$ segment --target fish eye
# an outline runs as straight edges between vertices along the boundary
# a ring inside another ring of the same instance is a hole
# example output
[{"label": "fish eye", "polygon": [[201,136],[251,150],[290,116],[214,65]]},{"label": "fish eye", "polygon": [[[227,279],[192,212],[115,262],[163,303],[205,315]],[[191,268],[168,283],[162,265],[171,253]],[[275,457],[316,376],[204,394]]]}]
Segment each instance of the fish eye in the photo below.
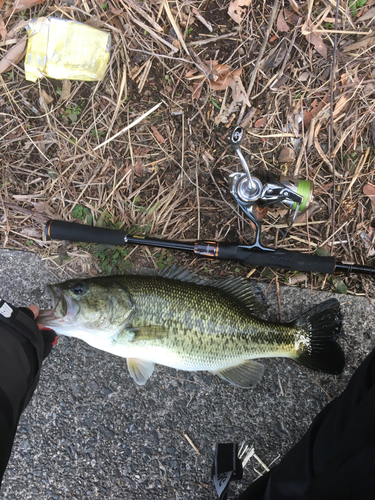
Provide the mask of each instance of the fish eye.
[{"label": "fish eye", "polygon": [[84,290],[84,286],[83,283],[79,282],[78,282],[73,285],[72,290],[75,295],[79,295],[83,294]]}]

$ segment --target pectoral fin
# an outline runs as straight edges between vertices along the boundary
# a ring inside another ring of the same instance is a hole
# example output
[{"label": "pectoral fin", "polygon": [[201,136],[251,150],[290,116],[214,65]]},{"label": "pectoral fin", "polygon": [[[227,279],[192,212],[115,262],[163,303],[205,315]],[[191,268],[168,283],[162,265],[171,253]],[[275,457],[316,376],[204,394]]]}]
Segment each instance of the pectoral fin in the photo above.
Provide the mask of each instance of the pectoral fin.
[{"label": "pectoral fin", "polygon": [[154,369],[154,362],[149,361],[135,358],[127,358],[127,363],[130,375],[138,385],[144,385],[152,374]]},{"label": "pectoral fin", "polygon": [[258,362],[253,360],[246,360],[246,361],[238,365],[221,370],[211,372],[215,374],[221,378],[234,385],[243,388],[249,388],[253,387],[258,383],[262,376],[264,371],[264,366]]},{"label": "pectoral fin", "polygon": [[166,336],[168,332],[163,326],[157,325],[143,325],[138,327],[127,326],[116,338],[116,342],[122,342],[120,341],[130,342],[128,341],[134,342],[139,341],[160,339]]}]

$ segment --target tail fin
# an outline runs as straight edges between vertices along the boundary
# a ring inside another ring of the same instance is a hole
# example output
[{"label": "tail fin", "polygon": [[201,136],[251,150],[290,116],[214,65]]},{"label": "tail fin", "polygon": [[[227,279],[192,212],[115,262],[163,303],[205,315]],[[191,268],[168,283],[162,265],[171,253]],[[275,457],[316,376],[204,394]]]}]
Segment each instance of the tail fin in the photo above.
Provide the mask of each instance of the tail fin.
[{"label": "tail fin", "polygon": [[342,324],[342,316],[339,302],[335,299],[329,299],[303,314],[301,317],[295,320],[295,324],[297,328],[297,333],[296,344],[299,345],[297,352],[296,361],[309,368],[322,371],[331,374],[338,374],[342,372],[345,364],[345,359],[344,354],[339,344],[335,341],[341,332]]}]

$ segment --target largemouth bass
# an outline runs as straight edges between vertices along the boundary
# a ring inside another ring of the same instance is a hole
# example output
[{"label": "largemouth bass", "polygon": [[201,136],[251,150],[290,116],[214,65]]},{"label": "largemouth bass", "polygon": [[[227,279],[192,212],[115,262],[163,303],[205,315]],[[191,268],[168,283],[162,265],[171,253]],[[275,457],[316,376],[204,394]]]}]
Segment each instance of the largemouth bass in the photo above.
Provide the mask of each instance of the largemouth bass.
[{"label": "largemouth bass", "polygon": [[41,311],[38,320],[58,333],[79,338],[94,347],[126,358],[130,374],[137,384],[144,385],[153,372],[156,363],[182,370],[197,371],[206,370],[239,387],[248,388],[254,386],[262,376],[264,367],[253,358],[278,357],[288,357],[307,367],[333,374],[341,373],[345,362],[342,350],[335,340],[341,331],[342,321],[339,302],[333,299],[326,301],[289,323],[279,323],[263,320],[258,317],[265,309],[254,284],[241,278],[233,278],[202,284],[197,277],[186,271],[171,269],[162,276],[133,275],[101,277],[83,280],[70,280],[60,284],[48,286],[54,302],[52,309]]}]

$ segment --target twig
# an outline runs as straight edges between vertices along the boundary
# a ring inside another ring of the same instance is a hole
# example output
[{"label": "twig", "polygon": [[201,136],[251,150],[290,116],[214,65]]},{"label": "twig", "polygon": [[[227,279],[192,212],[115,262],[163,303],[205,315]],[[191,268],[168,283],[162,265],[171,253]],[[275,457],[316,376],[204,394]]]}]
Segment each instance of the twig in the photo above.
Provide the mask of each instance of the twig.
[{"label": "twig", "polygon": [[[334,38],[334,44],[332,66],[331,75],[330,90],[331,94],[330,99],[330,113],[331,117],[330,124],[330,152],[332,156],[333,148],[333,97],[335,77],[336,67],[337,38],[337,34],[335,31]],[[332,161],[333,186],[332,205],[332,240],[330,252],[332,256],[333,253],[333,244],[334,240],[333,236],[335,228],[335,205],[336,191],[335,180],[336,182],[335,173],[335,156],[332,158],[331,156]],[[339,7],[340,2],[336,0],[335,23],[335,30],[337,30]]]},{"label": "twig", "polygon": [[178,52],[179,49],[175,47],[171,44],[165,40],[151,29],[151,28],[144,23],[140,21],[130,14],[129,13],[129,18],[135,23],[139,25],[142,29],[146,31],[156,40],[160,42],[170,48],[170,50],[174,53]]},{"label": "twig", "polygon": [[124,0],[120,0],[120,1],[124,7],[128,10],[134,9],[137,12],[152,25],[155,30],[159,32],[163,32],[163,28],[150,16],[149,16],[141,6],[142,4],[139,2],[132,0],[126,0],[126,3]]},{"label": "twig", "polygon": [[205,40],[199,40],[191,42],[188,43],[187,46],[199,46],[211,43],[214,43],[220,40],[229,38],[234,36],[238,36],[238,34],[236,33],[228,33],[230,34],[226,34],[214,37],[209,38]]},{"label": "twig", "polygon": [[357,167],[351,181],[343,193],[341,198],[340,201],[340,205],[341,205],[353,185],[357,179],[364,165],[371,150],[370,146],[369,148],[366,149],[365,153],[361,159],[358,163]]},{"label": "twig", "polygon": [[[310,375],[310,373],[292,359],[291,358],[287,358],[293,363],[310,378],[322,391],[329,399],[329,400],[333,399],[331,397],[323,388],[317,381],[314,377]],[[326,275],[326,279],[327,277],[329,275]]]},{"label": "twig", "polygon": [[183,435],[188,442],[192,447],[197,454],[200,455],[201,455],[201,454],[198,449],[193,442],[189,436],[185,433]]},{"label": "twig", "polygon": [[[258,57],[253,70],[249,85],[247,91],[247,95],[250,101],[250,96],[258,71],[269,37],[276,15],[278,11],[279,4],[279,0],[275,0],[274,4],[272,8],[270,17],[268,25],[265,33],[263,42],[259,52]],[[244,115],[246,107],[246,104],[243,104],[237,121],[237,125],[240,124]]]},{"label": "twig", "polygon": [[144,114],[129,125],[124,128],[113,136],[104,142],[93,149],[93,151],[94,151],[102,147],[107,144],[126,131],[133,127],[139,123],[145,118],[157,109],[159,108],[159,106],[163,103],[159,103],[145,113]]},{"label": "twig", "polygon": [[276,77],[276,81],[272,84],[271,89],[277,82],[280,79],[284,72],[285,68],[290,56],[291,51],[295,43],[296,37],[299,30],[299,27],[301,23],[302,18],[299,18],[296,26],[294,32],[291,43],[290,43],[281,68]]},{"label": "twig", "polygon": [[183,37],[180,29],[174,18],[172,13],[170,9],[168,1],[164,1],[164,9],[178,38],[182,47],[187,54],[188,55],[190,55],[189,51],[186,45],[185,41]]}]

